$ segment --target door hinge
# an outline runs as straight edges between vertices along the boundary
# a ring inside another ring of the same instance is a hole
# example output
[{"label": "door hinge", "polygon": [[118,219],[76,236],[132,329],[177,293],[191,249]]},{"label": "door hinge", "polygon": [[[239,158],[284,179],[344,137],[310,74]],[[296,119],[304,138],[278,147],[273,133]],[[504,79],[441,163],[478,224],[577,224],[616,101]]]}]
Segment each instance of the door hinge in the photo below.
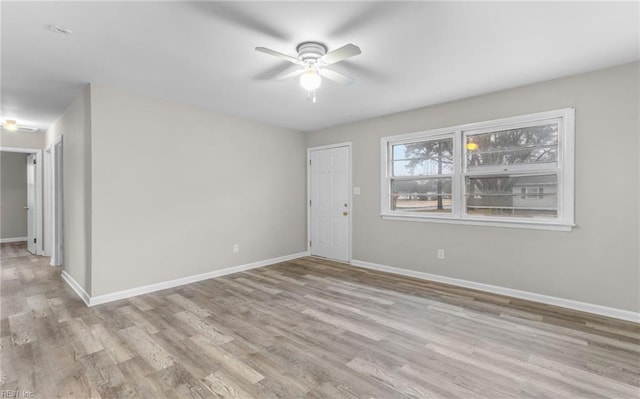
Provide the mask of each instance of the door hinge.
[{"label": "door hinge", "polygon": [[37,243],[37,238],[34,238],[33,242],[36,243]]},{"label": "door hinge", "polygon": [[312,204],[312,200],[309,200],[309,206],[313,205]]},{"label": "door hinge", "polygon": [[312,246],[312,242],[310,239],[309,244],[310,248]]},{"label": "door hinge", "polygon": [[34,157],[33,162],[33,164],[36,165],[37,163],[36,159]]},{"label": "door hinge", "polygon": [[312,163],[311,159],[310,158],[309,163],[310,167]]}]

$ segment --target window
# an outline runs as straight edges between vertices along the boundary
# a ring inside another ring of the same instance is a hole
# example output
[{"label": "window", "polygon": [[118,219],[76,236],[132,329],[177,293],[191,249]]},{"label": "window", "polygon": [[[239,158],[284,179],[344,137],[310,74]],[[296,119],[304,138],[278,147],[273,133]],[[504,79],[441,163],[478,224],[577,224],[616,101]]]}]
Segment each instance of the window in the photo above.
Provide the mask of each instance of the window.
[{"label": "window", "polygon": [[383,138],[381,147],[382,161],[382,182],[381,213],[383,218],[394,219],[477,224],[510,227],[522,227],[569,230],[573,224],[573,165],[574,109],[558,110],[417,133]]},{"label": "window", "polygon": [[393,160],[392,164],[391,191],[391,210],[429,213],[434,212],[451,214],[452,206],[453,144],[452,138],[435,138],[427,141],[405,143],[392,145]]}]

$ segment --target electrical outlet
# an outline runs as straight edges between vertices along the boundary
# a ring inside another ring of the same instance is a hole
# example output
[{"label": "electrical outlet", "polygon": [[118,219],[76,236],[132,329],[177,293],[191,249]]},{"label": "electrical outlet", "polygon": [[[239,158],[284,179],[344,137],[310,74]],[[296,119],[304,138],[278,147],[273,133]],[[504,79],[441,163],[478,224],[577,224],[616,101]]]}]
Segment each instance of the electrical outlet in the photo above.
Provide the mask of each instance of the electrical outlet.
[{"label": "electrical outlet", "polygon": [[437,258],[440,259],[445,259],[445,250],[443,249],[438,249],[437,252]]},{"label": "electrical outlet", "polygon": [[239,253],[239,244],[234,244],[233,247],[233,253],[235,253],[235,254]]}]

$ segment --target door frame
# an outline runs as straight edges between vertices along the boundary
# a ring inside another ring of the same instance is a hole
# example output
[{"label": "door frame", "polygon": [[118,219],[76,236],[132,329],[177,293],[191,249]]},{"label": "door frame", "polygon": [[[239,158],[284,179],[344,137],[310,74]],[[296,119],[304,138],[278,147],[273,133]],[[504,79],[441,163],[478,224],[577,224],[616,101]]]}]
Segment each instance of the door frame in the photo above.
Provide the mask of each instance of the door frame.
[{"label": "door frame", "polygon": [[339,148],[346,147],[348,150],[348,170],[349,210],[350,214],[349,223],[348,246],[348,262],[350,265],[353,258],[352,252],[353,234],[353,211],[354,207],[353,200],[353,186],[352,182],[353,178],[352,157],[352,142],[341,142],[343,143],[332,144],[307,148],[307,157],[306,161],[307,177],[307,198],[306,202],[307,214],[307,253],[311,256],[311,246],[310,246],[312,226],[311,219],[311,207],[310,203],[311,199],[311,171],[310,167],[311,159],[311,152]]},{"label": "door frame", "polygon": [[42,149],[14,147],[0,146],[0,151],[9,152],[30,154],[34,154],[36,160],[35,177],[35,203],[36,211],[35,209],[36,227],[35,235],[36,241],[36,255],[44,255],[43,224],[43,206],[42,208],[43,201],[42,178]]},{"label": "door frame", "polygon": [[[61,266],[63,263],[63,256],[61,246],[63,238],[62,233],[62,177],[62,158],[62,148],[63,136],[58,136],[54,140],[45,150],[45,161],[44,165],[46,202],[45,203],[45,227],[48,234],[45,234],[45,255],[51,257],[50,264],[53,266]],[[61,155],[55,155],[58,148]],[[60,168],[56,167],[59,161]]]}]

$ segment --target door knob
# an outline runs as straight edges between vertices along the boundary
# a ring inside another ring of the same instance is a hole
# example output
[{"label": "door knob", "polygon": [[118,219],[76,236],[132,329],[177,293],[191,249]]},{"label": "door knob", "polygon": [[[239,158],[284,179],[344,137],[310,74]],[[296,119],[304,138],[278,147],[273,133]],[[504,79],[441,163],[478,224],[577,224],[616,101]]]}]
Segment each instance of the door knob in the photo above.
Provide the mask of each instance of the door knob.
[{"label": "door knob", "polygon": [[343,216],[347,216],[348,214],[347,210],[346,212],[345,210],[343,213]]},{"label": "door knob", "polygon": [[28,210],[30,208],[26,206],[22,208],[24,208],[24,210]]}]

